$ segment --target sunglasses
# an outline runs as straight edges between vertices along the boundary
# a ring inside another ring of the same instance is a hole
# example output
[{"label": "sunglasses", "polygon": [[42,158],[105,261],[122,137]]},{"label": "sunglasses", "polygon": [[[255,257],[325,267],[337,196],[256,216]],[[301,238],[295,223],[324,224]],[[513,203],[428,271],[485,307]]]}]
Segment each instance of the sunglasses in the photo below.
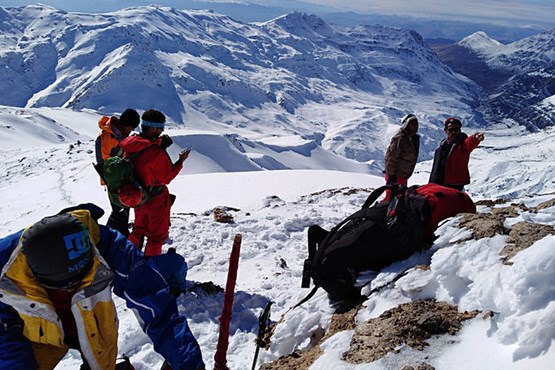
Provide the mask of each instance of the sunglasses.
[{"label": "sunglasses", "polygon": [[462,131],[459,129],[461,128],[448,128],[446,131],[454,133]]}]

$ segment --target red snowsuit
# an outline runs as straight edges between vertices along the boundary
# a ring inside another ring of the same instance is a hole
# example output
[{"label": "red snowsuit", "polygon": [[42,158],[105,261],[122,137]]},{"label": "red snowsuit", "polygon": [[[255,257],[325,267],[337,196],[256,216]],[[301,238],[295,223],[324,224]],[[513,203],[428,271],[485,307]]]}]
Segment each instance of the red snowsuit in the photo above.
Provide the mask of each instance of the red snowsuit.
[{"label": "red snowsuit", "polygon": [[165,150],[160,147],[160,139],[152,140],[139,136],[130,136],[120,142],[120,146],[127,156],[147,148],[133,160],[136,173],[147,188],[156,187],[161,187],[161,192],[153,196],[147,203],[142,206],[135,208],[135,219],[133,229],[128,239],[138,248],[146,236],[147,240],[145,251],[146,256],[160,255],[164,242],[168,236],[170,221],[170,213],[171,201],[167,185],[173,180],[183,167],[182,163],[174,164]]}]

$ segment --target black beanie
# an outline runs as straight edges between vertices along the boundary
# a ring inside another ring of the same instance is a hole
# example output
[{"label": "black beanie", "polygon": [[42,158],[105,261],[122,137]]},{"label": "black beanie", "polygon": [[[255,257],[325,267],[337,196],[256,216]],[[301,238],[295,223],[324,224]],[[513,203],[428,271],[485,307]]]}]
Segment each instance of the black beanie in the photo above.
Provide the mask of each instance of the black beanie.
[{"label": "black beanie", "polygon": [[138,113],[133,109],[126,109],[121,115],[119,119],[119,123],[123,126],[136,128],[139,125],[140,121],[140,117]]},{"label": "black beanie", "polygon": [[462,128],[462,123],[459,119],[452,117],[448,118],[447,118],[444,123],[444,129],[446,130],[449,124],[458,125],[460,129],[461,126]]},{"label": "black beanie", "polygon": [[77,285],[84,278],[91,268],[93,263],[93,258],[92,244],[86,226],[73,216],[67,213],[43,218],[24,232],[22,243],[22,251],[26,258],[29,266],[38,282],[45,286],[55,288],[67,288]]}]

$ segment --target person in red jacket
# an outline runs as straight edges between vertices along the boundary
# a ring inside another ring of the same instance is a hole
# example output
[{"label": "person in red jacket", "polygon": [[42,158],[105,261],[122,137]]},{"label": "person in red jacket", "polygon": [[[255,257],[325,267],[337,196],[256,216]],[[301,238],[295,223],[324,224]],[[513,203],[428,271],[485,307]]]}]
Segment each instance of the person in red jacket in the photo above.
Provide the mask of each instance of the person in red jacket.
[{"label": "person in red jacket", "polygon": [[177,161],[173,163],[166,150],[172,143],[171,138],[166,135],[161,136],[164,129],[166,119],[164,114],[158,110],[150,109],[143,113],[141,120],[141,131],[140,135],[131,136],[121,141],[120,145],[125,155],[129,156],[140,151],[142,152],[133,161],[136,174],[141,180],[149,192],[149,200],[143,205],[135,208],[135,218],[133,228],[128,238],[137,248],[141,250],[146,237],[145,256],[151,256],[160,255],[162,251],[162,246],[168,236],[170,221],[171,196],[167,186],[177,175],[183,167],[183,163],[189,157],[190,149],[185,150],[180,153]]},{"label": "person in red jacket", "polygon": [[442,141],[436,150],[429,180],[429,183],[434,183],[463,191],[465,185],[470,184],[470,177],[468,165],[470,154],[484,139],[484,134],[480,132],[473,135],[469,136],[461,131],[462,124],[459,119],[453,117],[445,119],[444,128],[447,138]]}]

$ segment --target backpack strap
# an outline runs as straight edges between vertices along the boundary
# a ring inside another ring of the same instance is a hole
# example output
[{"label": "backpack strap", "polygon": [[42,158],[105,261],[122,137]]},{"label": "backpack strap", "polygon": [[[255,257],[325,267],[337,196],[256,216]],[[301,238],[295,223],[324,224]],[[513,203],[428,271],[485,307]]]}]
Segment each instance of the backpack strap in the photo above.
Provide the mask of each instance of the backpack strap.
[{"label": "backpack strap", "polygon": [[315,286],[308,294],[307,296],[306,296],[288,311],[292,310],[300,306],[312,298],[315,294],[319,288],[319,286]]},{"label": "backpack strap", "polygon": [[[374,288],[370,291],[368,295],[364,296],[366,300],[372,295],[377,292],[393,284],[401,278],[409,273],[409,270],[413,268],[413,266],[410,266],[399,273],[390,281],[380,286]],[[304,298],[286,312],[286,313],[300,306],[312,298],[315,294],[319,288],[319,286],[315,286]],[[373,281],[371,280],[358,288],[362,288],[366,286]]]},{"label": "backpack strap", "polygon": [[328,231],[317,225],[311,225],[308,229],[308,258],[304,260],[301,287],[303,288],[307,288],[310,286],[310,282],[312,270],[312,262],[316,254],[317,247],[322,241],[329,233]]},{"label": "backpack strap", "polygon": [[371,206],[379,197],[383,193],[387,190],[389,190],[392,192],[392,196],[396,196],[396,195],[406,191],[406,186],[398,184],[387,184],[373,190],[364,203],[361,208],[367,208]]},{"label": "backpack strap", "polygon": [[[139,176],[138,177],[134,168],[135,165],[134,160],[140,156],[142,154],[152,147],[152,145],[151,145],[142,149],[137,152],[132,153],[131,155],[125,156],[125,151],[121,153],[122,158],[126,158],[130,161],[133,166],[133,173],[134,181],[136,181],[140,187],[144,189],[149,193],[154,190],[155,187],[151,186],[148,190],[143,181]],[[156,194],[161,193],[161,188],[158,193],[152,195],[158,195]]]},{"label": "backpack strap", "polygon": [[367,208],[371,206],[378,198],[382,193],[391,188],[391,185],[385,185],[380,187],[379,187],[372,191],[363,204],[361,208]]},{"label": "backpack strap", "polygon": [[125,156],[125,152],[121,151],[121,153],[119,155],[121,154],[122,157],[127,157],[125,158],[129,159],[132,163],[134,159],[135,159],[141,154],[145,152],[146,150],[150,149],[152,145],[150,145],[142,149],[137,152],[132,153],[131,155]]},{"label": "backpack strap", "polygon": [[[364,299],[367,299],[372,295],[377,292],[380,291],[385,288],[392,285],[403,277],[407,275],[409,272],[414,266],[410,266],[405,269],[397,274],[392,280],[374,288],[370,290],[370,292],[365,296],[366,298]],[[374,280],[371,280],[364,284],[364,285],[360,286],[361,289],[365,287],[373,281]]]},{"label": "backpack strap", "polygon": [[330,233],[318,225],[311,225],[308,229],[308,259],[312,260],[316,253],[316,246],[321,243],[324,238]]}]

